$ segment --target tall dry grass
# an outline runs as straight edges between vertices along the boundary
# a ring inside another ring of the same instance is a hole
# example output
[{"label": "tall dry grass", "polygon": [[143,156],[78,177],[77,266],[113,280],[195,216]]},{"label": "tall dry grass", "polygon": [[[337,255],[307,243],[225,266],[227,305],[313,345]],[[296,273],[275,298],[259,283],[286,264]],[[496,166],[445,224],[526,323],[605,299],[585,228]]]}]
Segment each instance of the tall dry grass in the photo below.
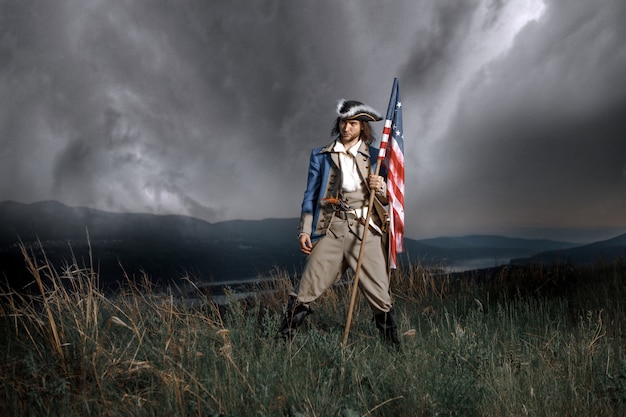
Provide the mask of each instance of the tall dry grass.
[{"label": "tall dry grass", "polygon": [[98,288],[98,276],[91,258],[82,266],[76,258],[59,267],[50,264],[44,254],[23,249],[25,263],[33,278],[34,290],[29,293],[6,288],[0,306],[0,331],[3,343],[0,379],[0,415],[32,415],[303,416],[434,416],[439,415],[490,416],[514,415],[561,416],[622,416],[626,410],[626,297],[626,268],[622,262],[585,269],[562,265],[496,269],[459,276],[418,264],[394,273],[392,279],[403,348],[398,352],[379,342],[367,304],[359,298],[347,347],[340,347],[350,296],[349,286],[337,285],[320,300],[302,330],[291,343],[276,339],[275,335],[291,285],[290,277],[281,272],[271,281],[261,283],[256,298],[243,300],[231,293],[229,306],[219,305],[198,287],[194,295],[203,302],[192,304],[178,292],[157,290],[146,275],[138,283],[128,279],[117,294],[105,294]]}]

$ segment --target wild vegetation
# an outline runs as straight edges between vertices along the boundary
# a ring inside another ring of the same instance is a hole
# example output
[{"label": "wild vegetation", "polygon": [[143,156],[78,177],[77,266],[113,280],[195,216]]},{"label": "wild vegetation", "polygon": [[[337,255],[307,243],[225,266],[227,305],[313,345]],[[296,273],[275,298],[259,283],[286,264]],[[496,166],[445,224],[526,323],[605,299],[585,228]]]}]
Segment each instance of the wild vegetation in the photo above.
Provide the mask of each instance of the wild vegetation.
[{"label": "wild vegetation", "polygon": [[623,416],[626,412],[626,264],[622,261],[586,268],[558,264],[503,268],[452,275],[417,264],[395,271],[392,278],[402,342],[400,351],[381,343],[364,299],[358,301],[347,346],[341,346],[350,294],[348,286],[337,286],[320,300],[302,331],[289,343],[275,337],[291,282],[286,273],[277,273],[271,281],[259,284],[257,297],[242,300],[233,293],[226,309],[198,289],[199,304],[192,305],[172,292],[163,292],[152,286],[147,276],[140,285],[129,280],[117,295],[102,293],[92,261],[83,266],[75,260],[57,266],[23,248],[25,262],[33,277],[32,291],[4,288],[0,308],[1,357],[0,362],[0,415],[63,416],[422,416]]}]

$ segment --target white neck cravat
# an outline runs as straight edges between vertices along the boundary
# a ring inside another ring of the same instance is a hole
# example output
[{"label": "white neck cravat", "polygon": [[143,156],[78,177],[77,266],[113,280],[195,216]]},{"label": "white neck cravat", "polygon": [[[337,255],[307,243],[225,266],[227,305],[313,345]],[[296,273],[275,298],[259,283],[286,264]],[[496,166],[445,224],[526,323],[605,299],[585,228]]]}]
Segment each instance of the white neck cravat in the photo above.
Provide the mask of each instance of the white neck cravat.
[{"label": "white neck cravat", "polygon": [[355,145],[348,150],[346,150],[343,144],[339,141],[337,141],[333,149],[336,152],[338,152],[342,174],[342,190],[346,192],[352,192],[361,189],[361,180],[356,163],[356,156],[361,143],[360,139]]}]

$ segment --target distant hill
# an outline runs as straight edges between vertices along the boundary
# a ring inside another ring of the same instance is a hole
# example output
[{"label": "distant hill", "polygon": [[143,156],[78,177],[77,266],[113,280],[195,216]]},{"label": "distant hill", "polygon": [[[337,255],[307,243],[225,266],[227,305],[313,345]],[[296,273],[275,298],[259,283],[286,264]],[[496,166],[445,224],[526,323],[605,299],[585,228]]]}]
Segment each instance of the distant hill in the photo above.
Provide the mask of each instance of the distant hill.
[{"label": "distant hill", "polygon": [[[22,287],[32,280],[25,267],[24,258],[18,246],[20,240],[41,263],[44,254],[57,269],[77,258],[80,266],[88,266],[90,248],[102,285],[114,287],[125,274],[133,279],[146,273],[153,281],[167,283],[187,275],[195,281],[230,281],[267,276],[276,268],[292,273],[299,273],[307,258],[299,252],[296,239],[298,219],[240,220],[212,223],[186,216],[116,213],[81,207],[71,207],[52,201],[28,204],[6,201],[0,203],[0,279]],[[420,263],[428,265],[455,267],[459,265],[506,264],[511,259],[532,259],[539,254],[568,254],[583,260],[585,253],[601,253],[607,256],[624,254],[623,237],[582,247],[566,242],[512,238],[488,235],[469,235],[419,240],[405,239],[406,252],[400,256],[400,265]]]},{"label": "distant hill", "polygon": [[546,263],[561,262],[575,264],[582,264],[591,265],[606,262],[612,262],[617,259],[626,259],[626,233],[622,235],[606,240],[563,250],[554,250],[544,251],[525,258],[511,260],[511,264],[520,265],[534,263]]},{"label": "distant hill", "polygon": [[213,281],[224,281],[265,276],[276,267],[291,271],[300,269],[304,260],[296,245],[297,219],[270,219],[255,221],[238,220],[213,224],[186,216],[112,213],[88,208],[69,207],[57,202],[48,201],[30,204],[0,202],[0,272],[13,281],[16,277],[25,282],[31,279],[25,273],[24,260],[18,246],[20,240],[40,258],[42,246],[47,258],[55,265],[62,265],[75,257],[81,266],[89,259],[89,244],[103,285],[112,286],[126,273],[131,276],[139,276],[144,272],[157,282],[164,282],[187,275],[196,280]]},{"label": "distant hill", "polygon": [[[252,238],[257,242],[272,243],[289,232],[292,239],[297,235],[296,229],[297,223],[295,219],[283,220],[244,221],[238,220],[213,224],[187,216],[169,215],[114,213],[83,207],[70,207],[54,201],[26,204],[0,201],[0,243],[13,243],[18,235],[23,240],[85,240],[88,231],[90,238],[101,240],[170,241],[174,240],[191,241],[202,241],[218,239],[246,241]],[[275,230],[270,234],[264,234],[269,230]]]},{"label": "distant hill", "polygon": [[530,250],[534,251],[541,250],[564,249],[577,246],[577,244],[559,241],[540,239],[531,239],[513,238],[494,235],[466,235],[468,236],[450,237],[443,237],[419,240],[420,242],[434,247],[459,249],[464,248],[508,248],[512,250]]},{"label": "distant hill", "polygon": [[[514,238],[491,235],[468,235],[453,237],[442,237],[413,241],[408,239],[405,243],[407,254],[403,255],[404,259],[412,257],[413,261],[419,260],[428,263],[442,263],[451,268],[473,265],[495,266],[508,263],[510,258],[528,257],[545,250],[558,250],[571,248],[577,245],[572,243],[559,241],[540,239],[530,239]],[[419,259],[415,259],[415,255],[420,255]]]}]

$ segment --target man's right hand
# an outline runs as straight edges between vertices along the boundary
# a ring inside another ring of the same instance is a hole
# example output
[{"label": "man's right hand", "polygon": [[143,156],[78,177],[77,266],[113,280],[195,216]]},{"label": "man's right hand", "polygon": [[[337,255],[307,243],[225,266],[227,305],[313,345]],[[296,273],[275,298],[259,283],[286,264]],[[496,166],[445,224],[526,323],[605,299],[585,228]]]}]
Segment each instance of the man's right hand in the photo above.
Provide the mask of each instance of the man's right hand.
[{"label": "man's right hand", "polygon": [[306,233],[301,233],[299,236],[299,240],[300,248],[301,252],[307,255],[311,253],[312,249],[312,243],[310,237],[310,235]]}]

